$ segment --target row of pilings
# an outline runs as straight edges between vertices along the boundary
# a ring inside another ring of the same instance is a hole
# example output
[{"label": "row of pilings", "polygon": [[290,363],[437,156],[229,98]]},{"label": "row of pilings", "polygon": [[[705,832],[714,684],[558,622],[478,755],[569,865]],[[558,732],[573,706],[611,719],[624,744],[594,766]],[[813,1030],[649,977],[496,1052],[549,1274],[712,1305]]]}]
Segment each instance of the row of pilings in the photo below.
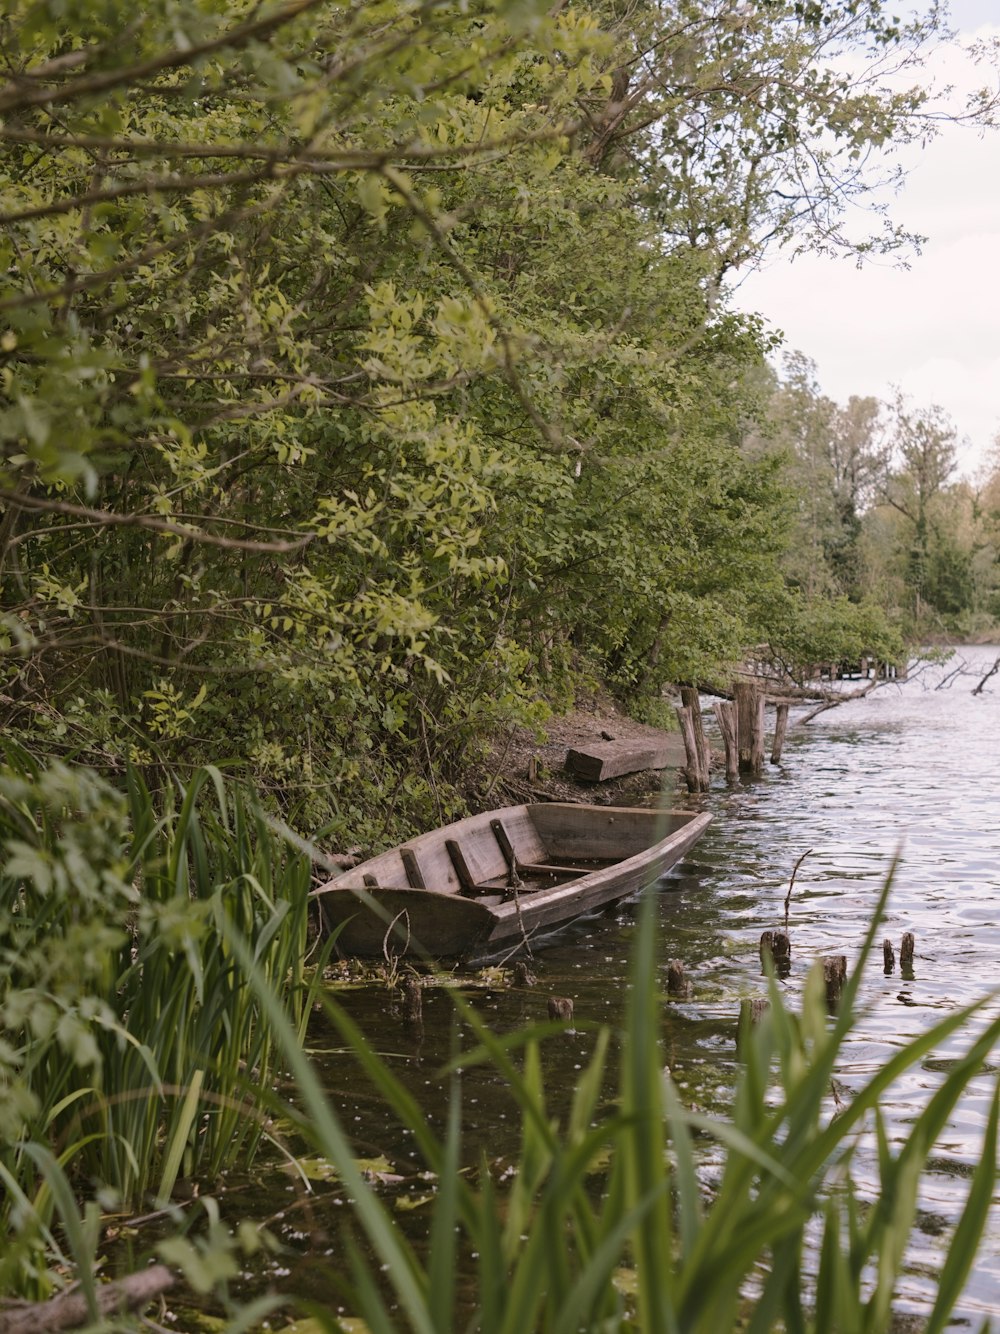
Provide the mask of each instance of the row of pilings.
[{"label": "row of pilings", "polygon": [[[732,700],[716,700],[713,706],[724,744],[727,780],[736,779],[740,774],[759,775],[763,772],[766,751],[765,714],[768,698],[753,681],[734,682]],[[709,791],[712,756],[703,729],[699,693],[695,687],[682,687],[681,702],[676,708],[686,754],[685,779],[689,792]],[[777,764],[780,760],[788,723],[789,702],[775,700],[775,721],[770,754],[771,763]]]}]

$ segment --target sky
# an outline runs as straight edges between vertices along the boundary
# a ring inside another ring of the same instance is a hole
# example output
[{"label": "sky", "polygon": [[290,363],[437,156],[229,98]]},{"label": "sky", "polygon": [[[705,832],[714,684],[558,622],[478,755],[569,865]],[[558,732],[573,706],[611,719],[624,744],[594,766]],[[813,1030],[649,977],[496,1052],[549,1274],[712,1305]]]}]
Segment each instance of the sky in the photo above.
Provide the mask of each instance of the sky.
[{"label": "sky", "polygon": [[[899,158],[910,168],[906,183],[890,207],[894,220],[928,238],[906,269],[885,258],[867,262],[859,269],[852,258],[772,257],[760,272],[739,276],[732,300],[737,307],[760,312],[772,327],[784,332],[786,348],[804,353],[815,362],[821,391],[841,403],[854,394],[890,399],[900,389],[914,407],[941,406],[958,428],[960,469],[970,476],[983,464],[1000,429],[1000,129],[984,134],[968,127],[946,126],[934,141]],[[951,0],[952,23],[963,39],[1000,35],[1000,0]],[[1000,82],[1000,72],[947,55],[943,69],[946,81],[974,80],[974,86]]]}]

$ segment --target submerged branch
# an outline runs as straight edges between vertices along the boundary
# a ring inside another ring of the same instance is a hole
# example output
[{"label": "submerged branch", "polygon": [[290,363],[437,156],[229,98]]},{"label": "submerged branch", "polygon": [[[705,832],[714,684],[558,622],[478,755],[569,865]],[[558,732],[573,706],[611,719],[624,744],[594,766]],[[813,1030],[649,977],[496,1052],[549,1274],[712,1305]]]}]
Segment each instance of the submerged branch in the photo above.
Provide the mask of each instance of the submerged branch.
[{"label": "submerged branch", "polygon": [[986,683],[1000,668],[1000,656],[994,662],[990,669],[981,679],[972,692],[973,696],[981,693]]},{"label": "submerged branch", "polygon": [[[0,1307],[0,1334],[47,1334],[51,1331],[69,1330],[89,1325],[91,1318],[86,1297],[80,1290],[69,1290],[46,1302],[18,1302]],[[175,1283],[175,1277],[166,1266],[159,1264],[124,1278],[98,1286],[95,1303],[102,1318],[128,1310],[137,1311],[169,1289]]]}]

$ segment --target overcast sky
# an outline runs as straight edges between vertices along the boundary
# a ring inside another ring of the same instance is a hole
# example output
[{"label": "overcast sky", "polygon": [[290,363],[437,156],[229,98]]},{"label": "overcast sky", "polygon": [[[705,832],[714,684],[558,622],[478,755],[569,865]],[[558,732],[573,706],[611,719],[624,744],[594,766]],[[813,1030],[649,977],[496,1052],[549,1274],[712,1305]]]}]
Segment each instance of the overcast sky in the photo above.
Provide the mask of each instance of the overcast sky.
[{"label": "overcast sky", "polygon": [[[859,270],[851,259],[834,260],[808,256],[789,262],[777,256],[764,271],[742,278],[734,294],[735,305],[757,311],[785,335],[785,347],[806,353],[817,365],[821,390],[842,403],[852,394],[892,397],[896,386],[917,406],[938,404],[948,412],[965,441],[960,454],[965,472],[971,472],[984,458],[1000,428],[1000,130],[985,134],[951,125],[926,147],[911,152],[912,170],[892,209],[894,220],[929,238],[906,270],[887,260],[868,262]],[[964,37],[1000,35],[1000,0],[951,0],[952,21]],[[948,80],[971,79],[975,87],[998,82],[998,71],[947,60]]]}]

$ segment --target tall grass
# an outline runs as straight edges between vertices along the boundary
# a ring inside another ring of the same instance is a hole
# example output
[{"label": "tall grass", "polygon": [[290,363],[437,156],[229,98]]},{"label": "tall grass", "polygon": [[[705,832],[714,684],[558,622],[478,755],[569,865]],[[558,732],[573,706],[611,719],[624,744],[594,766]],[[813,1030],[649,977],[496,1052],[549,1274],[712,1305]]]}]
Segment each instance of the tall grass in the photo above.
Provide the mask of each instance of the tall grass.
[{"label": "tall grass", "polygon": [[[884,1334],[916,1219],[919,1177],[952,1109],[1000,1036],[1000,1018],[985,1022],[973,1008],[955,1013],[903,1048],[839,1107],[830,1088],[854,1020],[858,987],[886,900],[884,894],[835,1019],[828,1015],[822,976],[810,976],[800,1016],[789,1013],[772,982],[770,1015],[749,1041],[731,1120],[711,1119],[684,1109],[662,1061],[652,898],[645,902],[636,936],[622,1057],[611,1111],[602,1101],[610,1048],[604,1034],[578,1083],[568,1122],[559,1128],[547,1112],[538,1052],[551,1025],[500,1040],[459,997],[455,1002],[478,1038],[475,1048],[454,1058],[448,1125],[442,1137],[432,1130],[422,1112],[339,1006],[327,1000],[329,1015],[384,1099],[410,1131],[437,1183],[426,1257],[409,1245],[354,1162],[351,1145],[250,950],[234,937],[298,1083],[317,1148],[334,1163],[351,1198],[355,1239],[345,1245],[344,1299],[372,1332],[392,1334],[404,1328],[430,1334],[466,1329],[498,1334],[641,1331],[645,1334],[726,1334],[730,1331],[853,1331]],[[518,1170],[506,1186],[493,1179],[485,1159],[472,1179],[461,1172],[461,1069],[485,1060],[503,1074],[522,1111]],[[944,1329],[968,1276],[992,1201],[996,1170],[998,1104],[995,1092],[981,1157],[952,1237],[941,1239],[941,1268],[926,1334]],[[879,1098],[898,1076],[959,1030],[971,1030],[963,1055],[915,1117],[905,1144],[893,1153],[879,1111]],[[850,1165],[862,1132],[878,1138],[879,1199],[861,1204]],[[708,1191],[699,1180],[695,1135],[717,1139],[725,1161],[718,1182]],[[474,1270],[476,1307],[458,1310],[453,1272],[460,1250]],[[328,1311],[308,1308],[324,1329],[341,1328]],[[606,1182],[602,1193],[593,1191],[595,1173]]]},{"label": "tall grass", "polygon": [[[292,1070],[300,1094],[299,1130],[334,1164],[350,1199],[350,1232],[340,1254],[345,1302],[374,1334],[447,1334],[465,1328],[491,1334],[661,1333],[886,1330],[916,1217],[920,1176],[952,1110],[1000,1037],[1000,1021],[964,1009],[906,1045],[840,1107],[830,1096],[886,899],[888,884],[836,1016],[828,1016],[822,978],[811,976],[799,1015],[788,1012],[773,981],[769,1017],[750,1037],[731,1119],[709,1119],[685,1108],[662,1062],[653,898],[647,897],[636,934],[619,1068],[612,1071],[610,1034],[600,1034],[562,1126],[548,1112],[539,1052],[553,1024],[498,1039],[459,995],[454,1001],[474,1046],[453,1056],[447,1128],[440,1134],[338,1004],[322,998],[357,1062],[412,1137],[436,1181],[426,1251],[411,1246],[363,1172],[301,1043],[320,977],[306,972],[309,859],[275,837],[255,809],[206,768],[161,812],[134,774],[124,798],[84,771],[38,770],[18,756],[20,771],[0,776],[0,1289],[44,1294],[56,1263],[90,1272],[100,1231],[96,1208],[74,1204],[73,1186],[103,1184],[121,1201],[165,1200],[180,1175],[210,1181],[229,1164],[248,1165],[261,1141],[277,1063]],[[485,1061],[501,1074],[521,1109],[518,1169],[510,1179],[495,1180],[485,1158],[468,1168],[462,1153],[462,1071]],[[941,1266],[927,1334],[943,1330],[967,1279],[994,1195],[999,1105],[994,1092],[981,1158],[951,1238],[941,1238]],[[968,1032],[965,1050],[914,1117],[905,1144],[894,1150],[879,1114],[879,1099],[896,1078],[961,1029]],[[862,1202],[852,1177],[852,1158],[863,1133],[877,1143],[878,1197]],[[699,1178],[696,1139],[718,1140],[724,1166],[709,1190]],[[474,1298],[453,1282],[458,1264],[472,1272]],[[322,1328],[340,1328],[330,1311],[310,1309]]]},{"label": "tall grass", "polygon": [[279,996],[293,1042],[302,1040],[319,973],[307,976],[310,859],[274,835],[261,815],[213,769],[202,770],[159,812],[138,774],[131,773],[124,798],[88,771],[35,767],[24,754],[15,754],[18,769],[0,776],[0,1151],[0,1172],[7,1187],[0,1200],[0,1283],[34,1292],[46,1289],[53,1196],[34,1145],[51,1145],[58,1170],[126,1207],[167,1199],[180,1176],[211,1184],[226,1167],[250,1165],[265,1132],[277,1051],[259,999],[228,942],[237,932],[269,992]]}]

